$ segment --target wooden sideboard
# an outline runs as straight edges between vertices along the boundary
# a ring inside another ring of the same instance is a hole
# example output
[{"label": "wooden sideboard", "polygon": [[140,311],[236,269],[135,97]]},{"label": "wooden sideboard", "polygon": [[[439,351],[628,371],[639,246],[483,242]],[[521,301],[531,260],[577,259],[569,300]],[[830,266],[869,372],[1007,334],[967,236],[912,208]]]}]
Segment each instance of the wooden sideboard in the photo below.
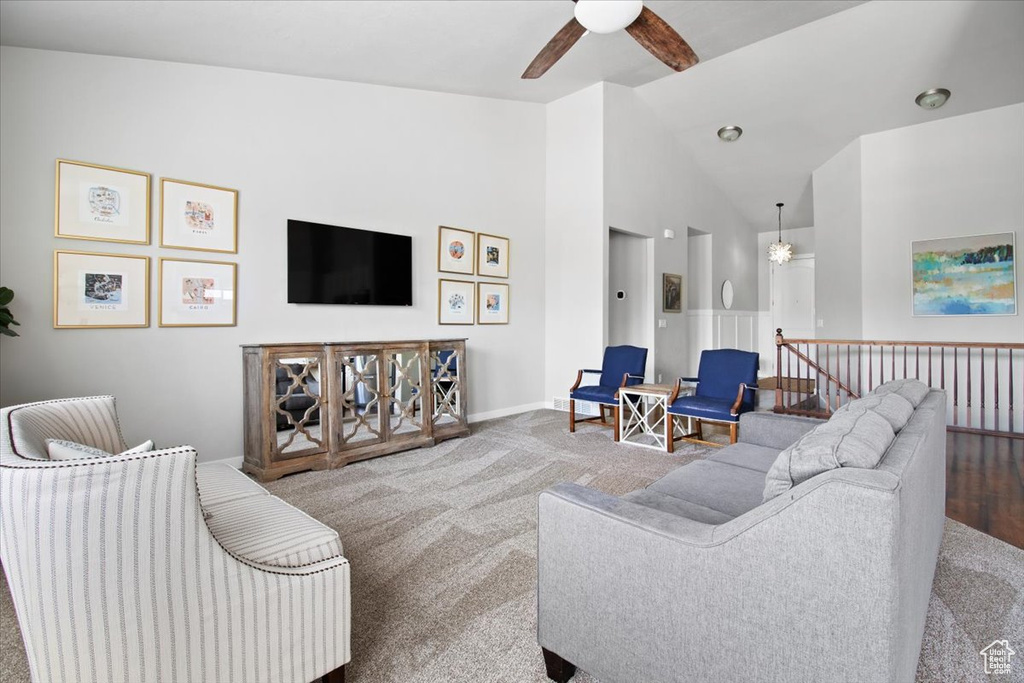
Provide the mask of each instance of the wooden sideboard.
[{"label": "wooden sideboard", "polygon": [[244,470],[265,482],[293,472],[340,467],[354,461],[433,444],[445,439],[470,434],[467,419],[467,372],[465,339],[263,344],[243,344],[244,396]]}]

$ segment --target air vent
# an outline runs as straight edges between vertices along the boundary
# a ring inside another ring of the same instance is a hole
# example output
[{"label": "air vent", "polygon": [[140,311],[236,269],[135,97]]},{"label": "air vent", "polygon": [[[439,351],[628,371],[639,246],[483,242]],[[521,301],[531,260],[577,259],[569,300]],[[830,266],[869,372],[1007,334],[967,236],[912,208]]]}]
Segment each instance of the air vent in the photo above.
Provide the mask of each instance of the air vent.
[{"label": "air vent", "polygon": [[[597,404],[589,402],[580,401],[576,401],[575,408],[577,415],[594,416],[598,415],[598,409]],[[568,397],[559,397],[555,396],[553,400],[553,408],[558,411],[569,412],[569,401]]]}]

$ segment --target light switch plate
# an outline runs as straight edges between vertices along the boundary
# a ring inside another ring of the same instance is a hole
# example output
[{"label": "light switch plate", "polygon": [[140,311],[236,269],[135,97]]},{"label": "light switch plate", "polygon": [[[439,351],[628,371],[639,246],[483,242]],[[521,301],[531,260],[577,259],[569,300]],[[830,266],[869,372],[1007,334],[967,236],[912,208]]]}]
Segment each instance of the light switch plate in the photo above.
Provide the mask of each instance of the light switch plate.
[{"label": "light switch plate", "polygon": [[658,327],[661,328],[667,328],[667,319],[658,319]]}]

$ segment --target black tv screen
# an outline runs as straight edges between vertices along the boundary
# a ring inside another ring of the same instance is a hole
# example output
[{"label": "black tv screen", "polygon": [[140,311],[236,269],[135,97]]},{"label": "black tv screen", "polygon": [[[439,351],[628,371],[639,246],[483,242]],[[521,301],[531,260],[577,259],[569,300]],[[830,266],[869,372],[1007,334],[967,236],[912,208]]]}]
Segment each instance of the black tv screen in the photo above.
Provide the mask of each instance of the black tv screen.
[{"label": "black tv screen", "polygon": [[288,303],[354,304],[394,306],[412,306],[412,266],[411,237],[288,219]]}]

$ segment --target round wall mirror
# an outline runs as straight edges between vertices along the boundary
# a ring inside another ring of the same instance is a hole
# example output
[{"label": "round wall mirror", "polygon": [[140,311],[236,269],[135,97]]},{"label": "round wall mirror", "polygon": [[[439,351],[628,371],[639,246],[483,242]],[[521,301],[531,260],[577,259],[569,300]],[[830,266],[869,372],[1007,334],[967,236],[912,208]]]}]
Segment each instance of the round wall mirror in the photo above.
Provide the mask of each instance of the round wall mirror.
[{"label": "round wall mirror", "polygon": [[731,281],[727,279],[723,283],[721,292],[722,304],[724,308],[728,310],[732,308],[734,295],[733,288]]}]

